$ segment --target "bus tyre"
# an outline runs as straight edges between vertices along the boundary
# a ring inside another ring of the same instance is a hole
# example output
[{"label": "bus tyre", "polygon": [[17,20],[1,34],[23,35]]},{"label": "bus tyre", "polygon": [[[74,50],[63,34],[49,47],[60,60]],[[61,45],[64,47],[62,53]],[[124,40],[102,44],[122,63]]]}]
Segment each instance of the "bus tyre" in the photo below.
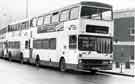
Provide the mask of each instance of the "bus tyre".
[{"label": "bus tyre", "polygon": [[37,67],[40,65],[40,58],[38,54],[36,57],[35,64]]},{"label": "bus tyre", "polygon": [[1,55],[2,59],[4,56],[4,51],[2,50]]},{"label": "bus tyre", "polygon": [[10,51],[8,54],[8,60],[11,61],[12,60],[12,56]]},{"label": "bus tyre", "polygon": [[59,66],[59,68],[61,72],[65,72],[66,71],[66,67],[65,60],[63,57],[60,61]]},{"label": "bus tyre", "polygon": [[20,53],[20,63],[23,64],[24,63],[23,54],[24,53]]},{"label": "bus tyre", "polygon": [[94,74],[92,75],[96,74],[97,70],[91,70],[91,74]]}]

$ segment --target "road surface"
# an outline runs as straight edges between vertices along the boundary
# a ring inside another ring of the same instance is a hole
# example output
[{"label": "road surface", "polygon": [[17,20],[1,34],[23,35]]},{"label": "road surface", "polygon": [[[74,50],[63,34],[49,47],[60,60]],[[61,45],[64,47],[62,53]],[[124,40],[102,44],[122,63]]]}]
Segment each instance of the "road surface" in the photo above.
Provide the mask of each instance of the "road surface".
[{"label": "road surface", "polygon": [[0,84],[135,84],[135,78],[128,77],[122,76],[110,75],[99,73],[93,75],[93,74],[88,73],[76,72],[72,71],[64,72],[60,72],[57,70],[53,68],[41,67],[38,68],[34,66],[26,64],[20,64],[16,62],[11,62],[1,59],[0,60]]}]

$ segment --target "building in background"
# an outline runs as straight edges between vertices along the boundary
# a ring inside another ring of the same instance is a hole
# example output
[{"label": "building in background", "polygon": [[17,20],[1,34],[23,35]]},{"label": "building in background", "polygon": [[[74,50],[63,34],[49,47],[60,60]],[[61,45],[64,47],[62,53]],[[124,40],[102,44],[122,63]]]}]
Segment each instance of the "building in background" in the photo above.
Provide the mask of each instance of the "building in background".
[{"label": "building in background", "polygon": [[134,68],[135,56],[134,58],[135,52],[134,54],[135,50],[135,9],[125,9],[127,10],[122,10],[114,11],[114,36],[113,40],[114,40],[113,44],[114,44],[113,48],[114,54],[114,62],[116,70],[118,68],[120,68],[121,63],[124,69],[130,69]]}]

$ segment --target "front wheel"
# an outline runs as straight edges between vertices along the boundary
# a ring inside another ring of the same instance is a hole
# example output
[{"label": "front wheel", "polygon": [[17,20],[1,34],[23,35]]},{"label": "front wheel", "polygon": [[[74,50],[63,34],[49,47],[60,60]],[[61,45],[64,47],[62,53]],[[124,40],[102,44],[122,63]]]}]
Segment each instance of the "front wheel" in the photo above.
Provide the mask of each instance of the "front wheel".
[{"label": "front wheel", "polygon": [[40,65],[40,58],[38,54],[36,57],[35,64],[37,67]]},{"label": "front wheel", "polygon": [[11,61],[12,60],[12,56],[10,51],[8,54],[8,60]]},{"label": "front wheel", "polygon": [[24,62],[23,55],[24,54],[20,53],[20,63],[23,64]]},{"label": "front wheel", "polygon": [[61,72],[65,72],[66,71],[66,67],[65,60],[64,58],[62,59],[61,60],[59,66],[59,68]]},{"label": "front wheel", "polygon": [[90,73],[94,75],[95,73],[96,75],[97,70],[89,70],[92,72]]}]

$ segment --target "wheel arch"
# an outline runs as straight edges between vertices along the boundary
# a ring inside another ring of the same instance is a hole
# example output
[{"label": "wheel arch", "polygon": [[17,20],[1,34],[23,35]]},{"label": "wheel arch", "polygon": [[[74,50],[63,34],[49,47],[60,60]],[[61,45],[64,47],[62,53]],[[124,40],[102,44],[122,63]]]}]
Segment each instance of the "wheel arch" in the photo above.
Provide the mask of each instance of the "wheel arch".
[{"label": "wheel arch", "polygon": [[66,60],[64,56],[61,56],[59,59],[59,66],[62,59],[64,59],[66,64]]}]

